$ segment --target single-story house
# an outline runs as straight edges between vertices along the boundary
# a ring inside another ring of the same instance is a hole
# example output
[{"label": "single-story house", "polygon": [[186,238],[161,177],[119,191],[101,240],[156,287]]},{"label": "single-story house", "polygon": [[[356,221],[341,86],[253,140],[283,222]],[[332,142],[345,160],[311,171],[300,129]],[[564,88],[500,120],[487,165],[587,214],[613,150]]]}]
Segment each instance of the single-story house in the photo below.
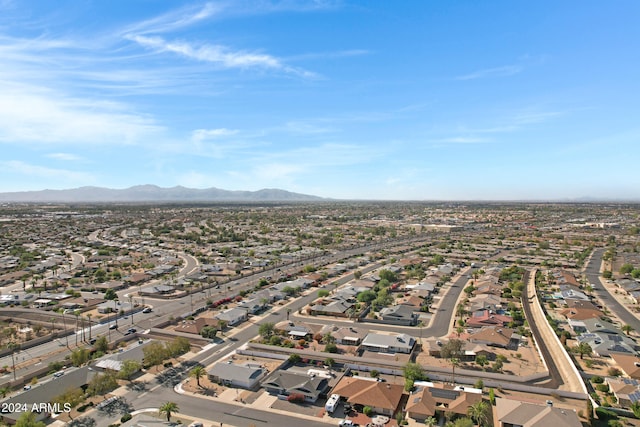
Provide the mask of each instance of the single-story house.
[{"label": "single-story house", "polygon": [[455,414],[466,415],[469,407],[481,401],[482,401],[482,390],[469,387],[445,385],[446,384],[436,384],[428,382],[415,382],[416,389],[409,397],[406,407],[407,415],[416,420],[423,423],[426,418],[436,415],[436,411]]},{"label": "single-story house", "polygon": [[249,389],[254,389],[258,387],[261,380],[269,373],[266,369],[259,365],[250,363],[238,364],[228,362],[226,363],[216,363],[207,373],[211,381],[222,383],[234,387]]},{"label": "single-story house", "polygon": [[387,334],[369,333],[362,341],[360,348],[363,350],[382,353],[404,353],[409,354],[413,349],[416,342],[414,338],[406,334]]},{"label": "single-story house", "polygon": [[234,326],[247,320],[248,318],[248,313],[246,309],[238,308],[231,308],[220,313],[214,316],[215,319],[221,320],[227,322],[227,326]]},{"label": "single-story house", "polygon": [[304,396],[305,401],[313,403],[322,395],[326,395],[329,388],[328,378],[316,375],[309,375],[301,373],[284,371],[280,370],[274,373],[263,381],[261,385],[271,394],[282,395],[288,396],[292,394],[299,394]]},{"label": "single-story house", "polygon": [[338,383],[331,392],[337,394],[345,398],[351,404],[371,407],[375,413],[392,417],[398,410],[403,394],[404,386],[400,384],[391,384],[387,382],[380,382],[372,379],[344,376]]}]

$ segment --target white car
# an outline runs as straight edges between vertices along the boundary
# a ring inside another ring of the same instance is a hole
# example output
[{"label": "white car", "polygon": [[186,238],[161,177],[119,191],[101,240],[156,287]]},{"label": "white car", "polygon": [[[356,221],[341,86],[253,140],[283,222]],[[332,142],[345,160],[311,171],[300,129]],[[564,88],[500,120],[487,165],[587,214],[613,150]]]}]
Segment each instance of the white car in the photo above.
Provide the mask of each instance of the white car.
[{"label": "white car", "polygon": [[339,426],[342,427],[352,427],[356,425],[352,420],[350,420],[344,419],[339,422]]},{"label": "white car", "polygon": [[203,423],[199,422],[193,422],[187,427],[203,427]]}]

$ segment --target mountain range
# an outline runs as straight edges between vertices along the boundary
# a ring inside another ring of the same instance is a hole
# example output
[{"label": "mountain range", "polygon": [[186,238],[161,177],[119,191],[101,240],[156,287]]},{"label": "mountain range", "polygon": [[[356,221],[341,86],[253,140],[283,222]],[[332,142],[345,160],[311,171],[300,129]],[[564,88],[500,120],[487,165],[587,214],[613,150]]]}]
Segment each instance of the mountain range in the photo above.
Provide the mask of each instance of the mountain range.
[{"label": "mountain range", "polygon": [[41,203],[72,202],[76,203],[89,202],[125,202],[129,203],[140,202],[240,202],[313,201],[324,200],[320,197],[291,192],[279,189],[263,189],[256,191],[232,191],[215,188],[195,189],[179,186],[165,188],[153,185],[141,185],[123,189],[115,189],[87,186],[73,189],[57,190],[49,190],[0,193],[0,202],[18,202]]}]

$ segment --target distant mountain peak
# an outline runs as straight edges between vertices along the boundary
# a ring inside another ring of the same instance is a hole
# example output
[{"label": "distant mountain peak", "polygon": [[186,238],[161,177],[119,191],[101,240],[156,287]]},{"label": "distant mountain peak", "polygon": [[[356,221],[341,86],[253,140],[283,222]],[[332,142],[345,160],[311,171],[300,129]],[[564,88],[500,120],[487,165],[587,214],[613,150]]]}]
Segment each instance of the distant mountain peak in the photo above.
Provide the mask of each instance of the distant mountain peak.
[{"label": "distant mountain peak", "polygon": [[0,202],[48,203],[67,202],[79,203],[86,202],[125,202],[129,203],[142,202],[215,202],[238,201],[242,202],[261,201],[315,201],[324,200],[320,197],[291,192],[285,190],[272,188],[253,191],[234,191],[219,189],[214,187],[205,189],[196,189],[179,186],[166,188],[151,184],[133,186],[125,189],[113,189],[100,187],[86,186],[74,189],[13,192],[0,193]]}]

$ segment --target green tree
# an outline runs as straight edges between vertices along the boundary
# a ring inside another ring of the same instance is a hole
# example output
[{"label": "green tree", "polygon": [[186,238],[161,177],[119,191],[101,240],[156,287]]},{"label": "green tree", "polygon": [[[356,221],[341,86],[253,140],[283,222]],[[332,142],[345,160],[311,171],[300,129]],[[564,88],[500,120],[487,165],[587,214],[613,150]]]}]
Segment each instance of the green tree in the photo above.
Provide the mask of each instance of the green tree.
[{"label": "green tree", "polygon": [[83,390],[80,388],[69,388],[68,390],[52,399],[51,403],[57,403],[61,406],[68,404],[73,408],[81,403],[85,400],[85,396]]},{"label": "green tree", "polygon": [[98,352],[107,353],[109,345],[107,338],[104,336],[100,336],[96,341],[94,345],[95,350]]},{"label": "green tree", "polygon": [[613,276],[612,271],[608,270],[604,270],[602,274],[605,279],[611,279]]},{"label": "green tree", "polygon": [[218,330],[216,327],[210,326],[204,326],[201,331],[201,333],[200,333],[203,338],[212,339],[216,337]]},{"label": "green tree", "polygon": [[422,367],[420,364],[413,362],[407,362],[403,367],[403,374],[404,378],[409,380],[416,381],[425,380],[426,376]]},{"label": "green tree", "polygon": [[489,419],[489,414],[490,408],[487,402],[484,401],[480,401],[468,407],[467,414],[479,427],[484,427],[488,425]]},{"label": "green tree", "polygon": [[79,367],[85,364],[89,359],[89,353],[88,349],[84,348],[79,348],[77,349],[72,351],[71,354],[71,360],[73,365],[77,367]]},{"label": "green tree", "polygon": [[328,290],[324,289],[320,289],[317,294],[318,296],[318,298],[322,298],[326,297],[330,295],[330,292]]},{"label": "green tree", "polygon": [[166,344],[166,350],[169,357],[176,357],[186,353],[190,350],[191,346],[190,342],[187,338],[179,337]]},{"label": "green tree", "polygon": [[300,355],[296,353],[291,353],[288,359],[289,363],[294,364],[296,364],[300,362],[301,361],[301,357]]},{"label": "green tree", "polygon": [[626,324],[621,327],[622,331],[626,333],[624,334],[630,335],[630,334],[634,329],[631,325],[627,324]]},{"label": "green tree", "polygon": [[154,341],[144,347],[143,350],[144,362],[145,366],[149,367],[161,364],[168,356],[167,348],[161,343],[157,341]]},{"label": "green tree", "polygon": [[105,373],[94,376],[89,383],[87,388],[87,392],[90,396],[105,395],[116,388],[118,386],[115,375],[111,372],[105,372]]},{"label": "green tree", "polygon": [[125,380],[131,381],[131,377],[138,372],[141,368],[141,363],[135,360],[124,360],[121,366],[121,368],[118,374],[118,378],[123,379],[127,379]]},{"label": "green tree", "polygon": [[451,427],[474,427],[474,423],[472,419],[465,417],[461,417],[463,418],[458,418],[454,421],[451,424],[447,423],[447,426],[451,425]]},{"label": "green tree", "polygon": [[428,427],[434,427],[438,425],[438,419],[432,416],[430,416],[425,419],[424,424]]},{"label": "green tree", "polygon": [[274,333],[275,328],[275,324],[272,322],[265,322],[260,325],[258,331],[259,334],[262,338],[267,339]]},{"label": "green tree", "polygon": [[449,360],[452,366],[452,382],[455,383],[455,368],[460,364],[460,360],[464,353],[463,351],[464,347],[464,341],[457,339],[452,339],[442,346],[441,351],[441,357]]},{"label": "green tree", "polygon": [[116,292],[112,289],[107,289],[107,291],[105,293],[103,298],[107,300],[114,300],[118,297]]},{"label": "green tree", "polygon": [[4,398],[11,392],[11,388],[10,387],[5,385],[1,388],[0,389],[0,395]]},{"label": "green tree", "polygon": [[387,269],[382,269],[378,274],[381,280],[386,280],[391,283],[392,283],[398,280],[397,275],[397,274]]},{"label": "green tree", "polygon": [[179,411],[179,408],[176,402],[166,402],[165,403],[161,405],[159,409],[159,413],[160,415],[165,414],[168,423],[171,419],[171,415],[174,413]]},{"label": "green tree", "polygon": [[44,422],[36,420],[36,415],[31,412],[22,413],[15,423],[15,427],[45,427],[46,425]]},{"label": "green tree", "polygon": [[369,303],[377,298],[378,294],[372,290],[365,290],[367,291],[360,292],[357,296],[357,301],[365,303]]},{"label": "green tree", "polygon": [[488,360],[486,355],[481,354],[477,356],[476,355],[475,362],[477,364],[483,368],[488,364]]},{"label": "green tree", "polygon": [[619,272],[622,274],[628,274],[632,272],[634,268],[632,264],[628,263],[624,263],[620,268]]},{"label": "green tree", "polygon": [[589,356],[592,354],[592,350],[591,346],[587,343],[585,342],[581,342],[572,349],[575,353],[580,354],[580,359],[582,360],[585,355]]},{"label": "green tree", "polygon": [[334,343],[329,343],[325,345],[324,352],[334,353],[338,353],[338,348],[336,344]]},{"label": "green tree", "polygon": [[195,378],[197,383],[197,386],[200,387],[200,378],[206,375],[206,371],[204,367],[202,366],[196,366],[189,372],[189,376]]}]

